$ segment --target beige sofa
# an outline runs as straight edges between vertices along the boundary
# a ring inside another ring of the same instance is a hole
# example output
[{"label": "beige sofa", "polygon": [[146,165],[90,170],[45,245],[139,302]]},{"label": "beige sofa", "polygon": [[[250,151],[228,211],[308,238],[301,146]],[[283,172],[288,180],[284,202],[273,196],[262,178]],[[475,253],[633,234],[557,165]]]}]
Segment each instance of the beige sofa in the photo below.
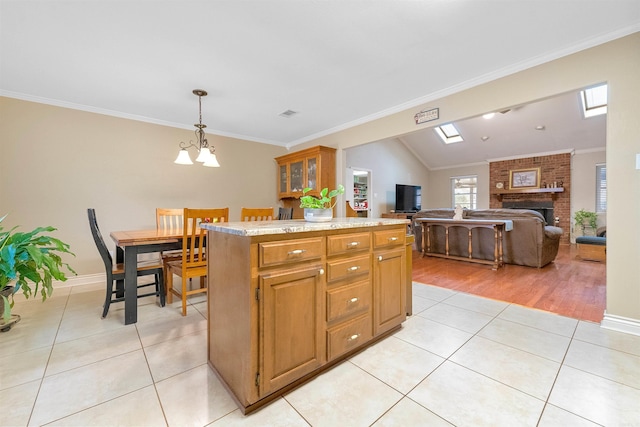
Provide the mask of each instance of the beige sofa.
[{"label": "beige sofa", "polygon": [[[462,219],[503,219],[513,221],[513,229],[504,233],[503,238],[503,258],[505,263],[535,267],[541,268],[553,261],[557,255],[562,232],[562,228],[546,225],[544,217],[536,211],[520,209],[486,209],[482,210],[464,210]],[[479,228],[473,231],[472,248],[473,258],[492,260],[494,256],[494,234],[492,230]],[[427,209],[416,213],[413,218],[413,227],[417,250],[422,251],[422,225],[415,219],[424,218],[454,218],[454,209]],[[468,257],[468,229],[461,227],[449,227],[449,255]],[[437,253],[445,253],[445,236],[444,227],[431,227],[431,251]]]}]

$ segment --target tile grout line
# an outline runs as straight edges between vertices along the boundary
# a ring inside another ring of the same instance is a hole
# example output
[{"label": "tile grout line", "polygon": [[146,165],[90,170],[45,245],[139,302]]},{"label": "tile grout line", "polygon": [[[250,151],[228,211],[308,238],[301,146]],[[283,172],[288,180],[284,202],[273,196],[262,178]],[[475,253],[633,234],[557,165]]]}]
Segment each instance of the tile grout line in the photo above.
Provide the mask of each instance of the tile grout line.
[{"label": "tile grout line", "polygon": [[[31,420],[42,389],[43,382],[44,382],[54,348],[56,344],[56,340],[60,331],[60,330],[69,301],[71,297],[71,289],[66,297],[65,303],[62,309],[62,314],[59,321],[53,340],[45,366],[35,398],[27,421],[27,425],[30,425]],[[56,421],[54,420],[49,422]]]}]

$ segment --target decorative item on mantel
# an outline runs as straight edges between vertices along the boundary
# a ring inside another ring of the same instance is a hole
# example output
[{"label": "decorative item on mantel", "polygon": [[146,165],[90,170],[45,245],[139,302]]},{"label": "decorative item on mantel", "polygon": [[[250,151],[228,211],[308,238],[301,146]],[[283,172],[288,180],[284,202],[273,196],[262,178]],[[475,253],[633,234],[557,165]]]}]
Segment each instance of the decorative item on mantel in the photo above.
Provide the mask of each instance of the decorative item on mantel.
[{"label": "decorative item on mantel", "polygon": [[195,132],[197,143],[196,144],[191,141],[188,144],[184,142],[180,142],[180,151],[174,163],[185,165],[192,165],[193,163],[187,150],[189,148],[194,147],[198,150],[199,154],[196,159],[197,162],[202,162],[205,167],[220,167],[215,152],[215,147],[209,145],[205,133],[203,129],[207,127],[202,122],[201,103],[201,99],[203,96],[207,96],[207,91],[200,89],[195,89],[191,92],[198,96],[199,102],[199,123],[194,125],[197,129]]},{"label": "decorative item on mantel", "polygon": [[510,189],[540,188],[540,166],[535,168],[519,169],[509,171],[509,175]]},{"label": "decorative item on mantel", "polygon": [[331,220],[333,216],[333,208],[337,201],[337,199],[332,202],[332,199],[344,193],[344,186],[340,184],[337,189],[335,189],[329,192],[328,188],[323,188],[320,193],[320,197],[305,195],[308,192],[312,190],[312,188],[305,188],[303,191],[303,195],[300,199],[300,207],[304,209],[304,217],[306,221],[313,222],[326,222]]}]

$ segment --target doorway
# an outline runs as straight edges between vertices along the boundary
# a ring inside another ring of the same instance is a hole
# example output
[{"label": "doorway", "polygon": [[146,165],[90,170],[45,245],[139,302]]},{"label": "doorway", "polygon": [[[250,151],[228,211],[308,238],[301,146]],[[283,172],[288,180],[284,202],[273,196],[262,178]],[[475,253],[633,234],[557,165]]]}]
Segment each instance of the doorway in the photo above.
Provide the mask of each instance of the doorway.
[{"label": "doorway", "polygon": [[358,216],[364,218],[371,217],[371,204],[370,195],[372,171],[368,169],[353,167],[347,167],[346,172],[346,177],[345,181],[347,184],[345,190],[346,200],[356,212]]}]

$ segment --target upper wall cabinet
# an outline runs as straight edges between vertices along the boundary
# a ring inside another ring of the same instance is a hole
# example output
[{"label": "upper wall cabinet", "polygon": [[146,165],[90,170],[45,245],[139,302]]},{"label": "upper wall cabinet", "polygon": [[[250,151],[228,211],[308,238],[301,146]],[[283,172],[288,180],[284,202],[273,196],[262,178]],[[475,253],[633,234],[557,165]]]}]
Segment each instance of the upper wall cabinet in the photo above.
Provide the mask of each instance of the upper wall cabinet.
[{"label": "upper wall cabinet", "polygon": [[317,196],[322,189],[326,187],[332,190],[335,188],[335,149],[329,147],[318,146],[292,153],[282,156],[276,158],[278,166],[278,179],[277,186],[279,199],[292,198],[300,198],[305,188],[313,188],[308,194]]}]

